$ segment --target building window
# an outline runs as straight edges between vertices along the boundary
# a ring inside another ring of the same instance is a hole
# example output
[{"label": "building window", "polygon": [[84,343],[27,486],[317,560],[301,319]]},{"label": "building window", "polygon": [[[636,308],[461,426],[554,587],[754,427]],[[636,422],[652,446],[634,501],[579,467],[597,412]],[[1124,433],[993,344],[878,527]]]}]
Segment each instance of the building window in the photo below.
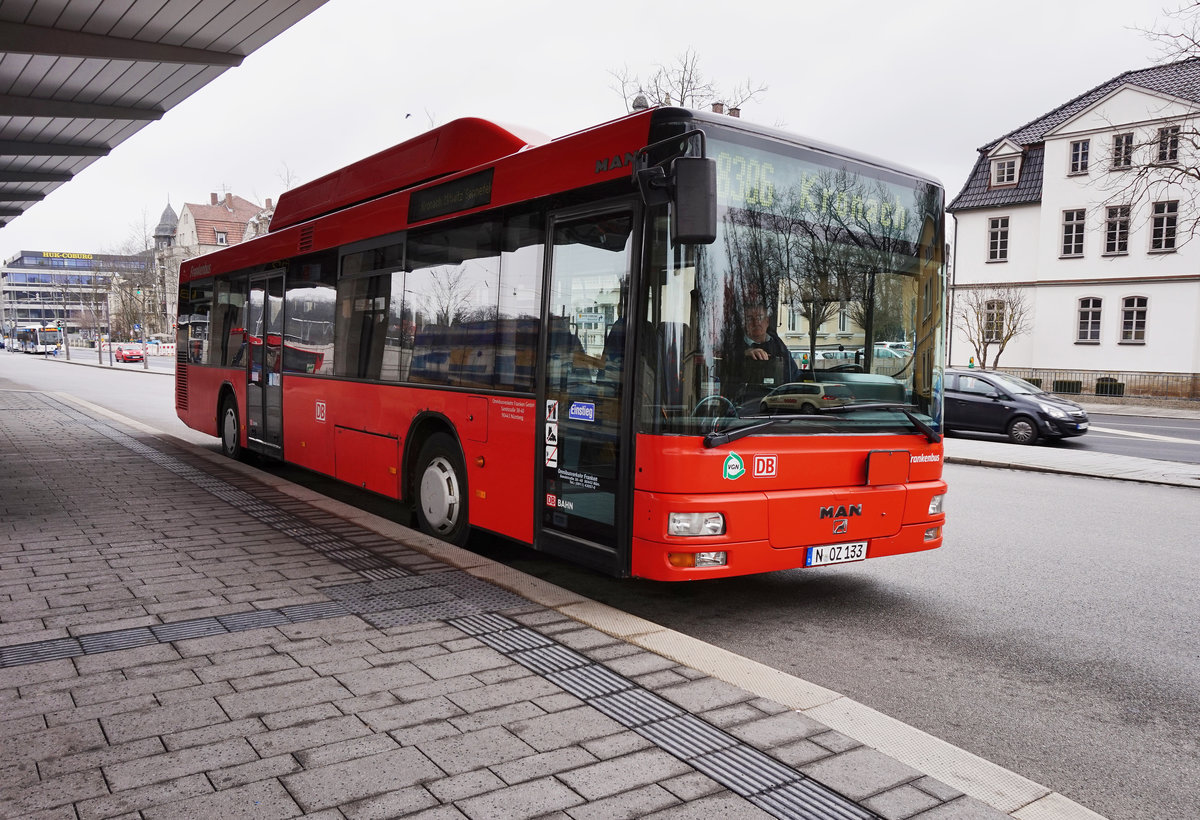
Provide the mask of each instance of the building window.
[{"label": "building window", "polygon": [[1128,168],[1132,167],[1133,147],[1133,133],[1117,134],[1113,138],[1112,168]]},{"label": "building window", "polygon": [[1001,342],[1003,333],[1005,314],[1005,302],[1001,300],[987,300],[985,307],[984,342]]},{"label": "building window", "polygon": [[844,300],[839,304],[838,317],[838,333],[847,333],[850,329],[850,319],[848,305]]},{"label": "building window", "polygon": [[1159,252],[1175,251],[1176,243],[1176,234],[1178,211],[1178,201],[1163,201],[1154,203],[1153,208],[1151,243],[1151,251]]},{"label": "building window", "polygon": [[216,245],[227,245],[227,232],[216,231]]},{"label": "building window", "polygon": [[1179,139],[1181,130],[1180,126],[1169,126],[1158,129],[1158,155],[1157,162],[1162,163],[1172,163],[1178,160]]},{"label": "building window", "polygon": [[1081,209],[1063,211],[1063,239],[1061,255],[1065,257],[1082,257],[1084,252],[1084,231],[1086,210]]},{"label": "building window", "polygon": [[1143,296],[1133,296],[1123,298],[1121,343],[1138,344],[1144,344],[1145,340],[1146,319],[1148,298]]},{"label": "building window", "polygon": [[1090,144],[1090,140],[1071,141],[1070,148],[1070,174],[1086,174],[1088,169],[1088,159]]},{"label": "building window", "polygon": [[1087,297],[1079,300],[1077,343],[1099,343],[1100,339],[1101,306],[1102,299],[1094,297]]},{"label": "building window", "polygon": [[1008,249],[1009,217],[998,217],[989,219],[989,241],[988,262],[1000,262],[1007,261]]},{"label": "building window", "polygon": [[1008,159],[1006,160],[994,160],[992,167],[993,172],[992,179],[993,186],[998,186],[1011,185],[1016,183],[1016,159]]},{"label": "building window", "polygon": [[1128,254],[1128,242],[1130,215],[1131,209],[1129,205],[1107,207],[1105,254]]}]

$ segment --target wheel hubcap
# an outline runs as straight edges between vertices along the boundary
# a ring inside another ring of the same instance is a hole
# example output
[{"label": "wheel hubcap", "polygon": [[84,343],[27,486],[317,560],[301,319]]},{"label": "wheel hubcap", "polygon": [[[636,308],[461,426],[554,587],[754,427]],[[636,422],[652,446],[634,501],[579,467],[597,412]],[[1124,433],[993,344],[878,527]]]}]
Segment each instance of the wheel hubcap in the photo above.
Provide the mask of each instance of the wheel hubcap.
[{"label": "wheel hubcap", "polygon": [[1030,424],[1026,422],[1019,422],[1013,426],[1013,437],[1023,444],[1033,439],[1033,430]]},{"label": "wheel hubcap", "polygon": [[224,436],[225,447],[227,451],[231,451],[236,447],[237,441],[237,420],[236,413],[231,409],[225,413],[223,430]]},{"label": "wheel hubcap", "polygon": [[452,530],[457,523],[460,506],[460,490],[458,480],[452,466],[444,457],[438,456],[428,464],[422,477],[420,488],[420,502],[425,519],[436,532],[444,534]]}]

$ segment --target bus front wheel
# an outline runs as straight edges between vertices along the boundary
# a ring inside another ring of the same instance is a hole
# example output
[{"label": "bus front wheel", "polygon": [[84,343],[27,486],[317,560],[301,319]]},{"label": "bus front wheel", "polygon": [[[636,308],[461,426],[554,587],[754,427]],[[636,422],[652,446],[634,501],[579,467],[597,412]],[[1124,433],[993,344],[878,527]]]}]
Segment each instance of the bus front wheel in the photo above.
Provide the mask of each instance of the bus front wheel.
[{"label": "bus front wheel", "polygon": [[469,531],[467,508],[467,490],[465,469],[454,440],[446,433],[436,433],[426,440],[419,453],[416,473],[418,484],[417,488],[416,511],[419,527],[423,532],[458,546],[465,545]]},{"label": "bus front wheel", "polygon": [[223,454],[232,459],[239,459],[242,451],[240,440],[240,427],[238,413],[235,399],[231,396],[227,396],[222,403],[220,417],[220,431]]}]

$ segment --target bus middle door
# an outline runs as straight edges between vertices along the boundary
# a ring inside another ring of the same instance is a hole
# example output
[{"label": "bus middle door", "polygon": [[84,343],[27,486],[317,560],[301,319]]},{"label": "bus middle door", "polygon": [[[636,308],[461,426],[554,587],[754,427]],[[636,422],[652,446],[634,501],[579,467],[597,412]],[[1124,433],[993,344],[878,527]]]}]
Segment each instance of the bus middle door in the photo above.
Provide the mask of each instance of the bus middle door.
[{"label": "bus middle door", "polygon": [[576,217],[565,215],[553,217],[548,295],[543,326],[545,358],[542,365],[539,392],[543,399],[542,468],[537,497],[539,531],[538,548],[613,574],[628,572],[628,524],[628,488],[625,476],[632,447],[621,447],[626,342],[625,313],[630,265],[634,245],[633,212],[624,209]]},{"label": "bus middle door", "polygon": [[249,351],[247,366],[247,440],[250,449],[278,458],[282,458],[282,350],[284,287],[282,274],[251,278],[249,311],[247,327]]}]

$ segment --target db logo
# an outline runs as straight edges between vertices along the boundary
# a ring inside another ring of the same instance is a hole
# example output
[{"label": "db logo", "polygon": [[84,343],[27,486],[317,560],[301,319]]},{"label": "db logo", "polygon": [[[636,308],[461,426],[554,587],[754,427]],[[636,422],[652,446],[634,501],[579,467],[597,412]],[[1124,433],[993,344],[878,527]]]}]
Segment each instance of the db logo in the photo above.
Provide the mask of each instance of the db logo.
[{"label": "db logo", "polygon": [[557,507],[557,498],[555,494],[548,493],[546,496],[546,506],[554,508]]},{"label": "db logo", "polygon": [[777,477],[777,455],[755,455],[753,461],[753,476],[758,477]]},{"label": "db logo", "polygon": [[326,403],[323,401],[315,401],[315,415],[316,421],[324,423],[326,420]]}]

